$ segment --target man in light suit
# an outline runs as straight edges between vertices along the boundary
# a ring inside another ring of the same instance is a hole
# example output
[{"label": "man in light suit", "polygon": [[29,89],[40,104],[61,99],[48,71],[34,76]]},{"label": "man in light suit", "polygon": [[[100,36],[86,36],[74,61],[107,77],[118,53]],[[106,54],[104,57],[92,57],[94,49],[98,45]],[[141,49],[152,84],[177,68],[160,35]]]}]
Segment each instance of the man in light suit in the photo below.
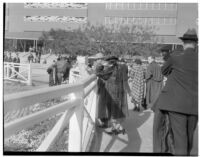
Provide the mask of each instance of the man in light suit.
[{"label": "man in light suit", "polygon": [[192,148],[194,131],[195,131],[198,119],[198,53],[196,47],[198,40],[195,29],[190,29],[180,38],[183,42],[184,51],[182,55],[172,55],[165,63],[162,68],[163,75],[167,76],[167,81],[165,86],[162,90],[155,104],[154,109],[155,112],[153,132],[154,146],[154,152],[166,152],[171,153],[175,155],[189,155]]}]

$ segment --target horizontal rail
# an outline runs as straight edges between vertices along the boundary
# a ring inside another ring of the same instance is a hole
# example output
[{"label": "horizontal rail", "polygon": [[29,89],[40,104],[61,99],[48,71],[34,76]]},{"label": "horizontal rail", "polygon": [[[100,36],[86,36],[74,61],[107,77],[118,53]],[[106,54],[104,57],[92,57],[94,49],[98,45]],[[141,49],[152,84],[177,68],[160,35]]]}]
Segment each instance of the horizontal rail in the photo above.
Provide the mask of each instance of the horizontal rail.
[{"label": "horizontal rail", "polygon": [[27,80],[22,80],[16,79],[6,78],[2,78],[5,80],[14,81],[18,82],[27,83]]},{"label": "horizontal rail", "polygon": [[86,87],[97,78],[95,74],[92,74],[92,75],[84,80],[83,81],[83,87],[85,88]]},{"label": "horizontal rail", "polygon": [[4,138],[6,138],[8,137],[14,133],[22,129],[25,129],[46,119],[49,117],[50,117],[73,107],[80,105],[81,101],[80,99],[75,99],[77,100],[73,100],[68,102],[59,103],[61,104],[54,106],[42,111],[40,111],[36,113],[23,117],[8,123],[4,125]]},{"label": "horizontal rail", "polygon": [[78,83],[74,84],[60,85],[59,86],[47,87],[33,90],[29,91],[20,92],[15,94],[12,94],[4,95],[4,113],[5,113],[11,110],[14,110],[26,107],[46,100],[59,97],[70,94],[70,93],[74,93],[81,90],[82,88],[82,84]]},{"label": "horizontal rail", "polygon": [[97,85],[96,81],[93,81],[88,87],[84,89],[84,98],[88,96],[91,92]]},{"label": "horizontal rail", "polygon": [[42,152],[47,151],[48,151],[51,145],[55,143],[55,142],[58,138],[62,132],[63,130],[69,122],[70,117],[73,115],[76,108],[77,107],[74,107],[70,109],[64,112],[64,113],[57,123],[56,124],[48,135],[36,151]]},{"label": "horizontal rail", "polygon": [[30,64],[27,64],[19,63],[11,62],[4,62],[4,64],[9,65],[7,64],[14,65],[19,65],[26,66]]}]

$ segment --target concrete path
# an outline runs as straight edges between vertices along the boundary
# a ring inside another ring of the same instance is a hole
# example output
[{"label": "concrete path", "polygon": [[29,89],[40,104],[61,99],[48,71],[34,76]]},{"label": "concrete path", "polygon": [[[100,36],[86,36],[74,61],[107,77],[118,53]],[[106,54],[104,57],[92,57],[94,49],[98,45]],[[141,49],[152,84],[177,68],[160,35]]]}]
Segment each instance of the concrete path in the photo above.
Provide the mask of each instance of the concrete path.
[{"label": "concrete path", "polygon": [[152,131],[153,127],[152,123],[153,119],[153,113],[150,111],[146,111],[141,113],[130,111],[129,112],[129,116],[127,120],[122,124],[124,128],[125,128],[127,133],[125,134],[113,135],[113,136],[108,134],[102,129],[97,129],[97,133],[95,137],[95,141],[93,145],[92,151],[97,152],[152,152],[153,148],[152,147],[153,143],[152,142],[152,137],[153,133]]},{"label": "concrete path", "polygon": [[[107,134],[103,129],[98,128],[96,129],[97,133],[92,143],[92,148],[90,149],[94,152],[129,152],[136,153],[140,152],[147,153],[152,153],[153,151],[153,122],[154,114],[151,110],[147,110],[139,112],[133,112],[132,109],[133,107],[129,101],[129,116],[122,125],[126,130],[127,134],[111,135]],[[193,148],[191,154],[192,155],[197,155],[198,153],[198,129],[196,129],[194,137],[194,141]]]},{"label": "concrete path", "polygon": [[32,63],[31,67],[32,69],[32,77],[33,85],[36,86],[47,85],[48,87],[49,78],[49,74],[48,76],[47,70],[48,66],[43,64]]}]

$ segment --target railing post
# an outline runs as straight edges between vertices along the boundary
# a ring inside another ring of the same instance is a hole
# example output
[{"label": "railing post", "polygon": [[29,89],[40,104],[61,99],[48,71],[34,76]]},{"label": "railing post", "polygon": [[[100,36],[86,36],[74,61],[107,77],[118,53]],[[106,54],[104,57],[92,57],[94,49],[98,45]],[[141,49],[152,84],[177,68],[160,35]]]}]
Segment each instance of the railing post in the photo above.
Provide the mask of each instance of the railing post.
[{"label": "railing post", "polygon": [[6,62],[7,66],[7,80],[9,77],[9,72],[10,74],[9,67],[10,65],[7,63]]},{"label": "railing post", "polygon": [[[93,100],[92,104],[91,108],[92,106],[91,111],[91,117],[95,123],[96,119],[97,113],[96,115],[97,111],[98,103],[97,105],[98,101],[97,103],[97,88],[98,88],[96,84],[96,86],[93,90],[92,93],[93,91]],[[97,84],[97,77],[95,81],[96,81]]]},{"label": "railing post", "polygon": [[84,93],[83,86],[82,86],[79,92],[75,94],[76,98],[81,98],[81,102],[80,104],[75,111],[75,112],[72,116],[69,122],[69,130],[68,147],[68,151],[71,152],[81,152],[82,150],[82,138],[83,122],[83,118],[84,114],[83,110],[84,104],[84,99],[83,95]]},{"label": "railing post", "polygon": [[28,70],[28,78],[27,83],[28,85],[32,85],[32,75],[31,62],[30,62]]}]

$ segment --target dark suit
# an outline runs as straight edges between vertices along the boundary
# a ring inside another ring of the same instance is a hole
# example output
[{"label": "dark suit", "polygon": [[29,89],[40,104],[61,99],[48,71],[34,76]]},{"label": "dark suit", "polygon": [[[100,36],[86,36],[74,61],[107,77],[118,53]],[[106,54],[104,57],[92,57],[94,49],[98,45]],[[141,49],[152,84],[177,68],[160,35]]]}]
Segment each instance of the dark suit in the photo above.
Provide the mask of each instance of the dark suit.
[{"label": "dark suit", "polygon": [[[173,135],[174,145],[174,153],[177,155],[188,155],[191,151],[193,140],[193,134],[196,127],[198,116],[198,54],[193,48],[189,48],[184,50],[183,54],[178,56],[172,55],[167,61],[162,68],[163,75],[167,75],[168,79],[165,86],[162,91],[155,105],[155,114],[159,113],[160,111],[164,113],[168,116],[169,121],[171,130]],[[154,118],[154,135],[156,139],[159,135],[158,131],[159,127],[159,119]],[[154,152],[158,146],[155,138],[154,140]],[[157,117],[157,115],[154,116]]]}]

